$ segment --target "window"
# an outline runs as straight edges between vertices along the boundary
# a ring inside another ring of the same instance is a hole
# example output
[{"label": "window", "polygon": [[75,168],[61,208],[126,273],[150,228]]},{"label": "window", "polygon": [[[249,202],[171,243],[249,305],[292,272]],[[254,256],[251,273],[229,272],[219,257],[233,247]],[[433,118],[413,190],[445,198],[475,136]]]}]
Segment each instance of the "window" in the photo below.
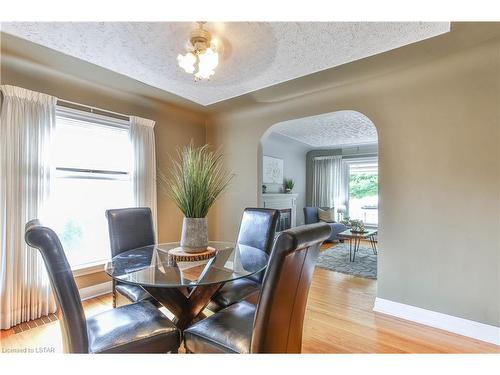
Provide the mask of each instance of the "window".
[{"label": "window", "polygon": [[351,219],[355,219],[362,220],[367,226],[378,226],[378,158],[364,158],[360,159],[346,159],[348,190],[348,214]]},{"label": "window", "polygon": [[48,212],[50,222],[59,236],[69,262],[73,268],[97,263],[109,258],[110,254],[108,231],[105,210],[133,206],[131,171],[133,153],[128,136],[128,122],[105,116],[59,107],[56,113],[56,126],[52,159],[56,169]]}]

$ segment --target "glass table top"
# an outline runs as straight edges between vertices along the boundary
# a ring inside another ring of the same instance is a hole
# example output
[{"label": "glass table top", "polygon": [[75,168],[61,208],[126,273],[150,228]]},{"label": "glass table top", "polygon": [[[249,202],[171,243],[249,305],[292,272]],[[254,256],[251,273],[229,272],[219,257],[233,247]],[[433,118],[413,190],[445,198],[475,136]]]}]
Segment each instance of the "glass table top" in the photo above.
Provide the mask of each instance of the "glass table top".
[{"label": "glass table top", "polygon": [[127,251],[116,256],[104,266],[106,273],[116,280],[131,284],[152,287],[180,287],[224,283],[255,274],[264,270],[267,266],[268,256],[265,252],[253,247],[225,242],[209,242],[209,246],[217,250],[216,255],[210,259],[197,261],[176,261],[168,254],[169,250],[179,247],[180,243],[168,243],[148,246]]},{"label": "glass table top", "polygon": [[339,233],[338,235],[342,237],[363,237],[363,238],[372,236],[378,233],[378,229],[365,229],[365,231],[363,232],[352,232],[351,229],[348,229],[344,231]]}]

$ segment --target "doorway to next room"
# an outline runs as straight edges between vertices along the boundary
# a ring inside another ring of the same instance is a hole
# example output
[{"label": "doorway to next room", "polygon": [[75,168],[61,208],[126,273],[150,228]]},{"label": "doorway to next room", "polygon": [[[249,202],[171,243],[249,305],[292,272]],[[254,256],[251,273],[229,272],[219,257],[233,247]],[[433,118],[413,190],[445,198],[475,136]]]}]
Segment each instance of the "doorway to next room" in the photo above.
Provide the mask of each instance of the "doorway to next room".
[{"label": "doorway to next room", "polygon": [[260,189],[259,203],[261,207],[278,209],[281,213],[280,231],[291,227],[323,221],[329,224],[332,231],[329,240],[322,246],[322,250],[317,262],[317,267],[346,275],[376,280],[377,276],[379,189],[378,140],[377,131],[372,121],[359,111],[343,110],[310,117],[295,119],[273,125],[262,137],[258,176]]}]

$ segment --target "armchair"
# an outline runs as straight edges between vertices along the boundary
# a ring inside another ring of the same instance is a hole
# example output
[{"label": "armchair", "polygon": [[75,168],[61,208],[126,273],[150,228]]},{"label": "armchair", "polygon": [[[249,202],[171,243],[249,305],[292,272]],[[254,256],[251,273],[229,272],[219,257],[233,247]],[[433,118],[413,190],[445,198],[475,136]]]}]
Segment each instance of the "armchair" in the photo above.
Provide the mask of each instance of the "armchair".
[{"label": "armchair", "polygon": [[[329,237],[326,241],[331,242],[337,240],[344,243],[343,239],[338,238],[338,234],[347,229],[347,227],[341,223],[333,222],[331,223],[327,223],[331,229],[331,233]],[[310,207],[304,207],[304,212],[305,224],[311,224],[316,223],[320,221],[318,215],[318,207]],[[320,208],[326,210],[329,208],[327,207],[319,207]]]}]

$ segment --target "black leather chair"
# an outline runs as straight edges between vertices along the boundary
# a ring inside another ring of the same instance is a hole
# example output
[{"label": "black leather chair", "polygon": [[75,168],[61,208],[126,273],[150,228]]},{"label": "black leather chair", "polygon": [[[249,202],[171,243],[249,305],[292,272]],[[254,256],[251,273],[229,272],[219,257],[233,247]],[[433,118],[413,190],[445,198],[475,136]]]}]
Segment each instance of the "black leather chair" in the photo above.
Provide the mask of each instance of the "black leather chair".
[{"label": "black leather chair", "polygon": [[[136,208],[110,209],[105,212],[108,223],[110,241],[111,253],[113,257],[125,251],[141,247],[155,244],[155,236],[152,215],[151,211],[149,207],[140,207]],[[117,292],[125,297],[132,302],[148,300],[154,304],[158,305],[155,299],[147,292],[139,286],[113,281],[113,307],[117,306]]]},{"label": "black leather chair", "polygon": [[[243,213],[238,236],[236,243],[254,247],[270,254],[279,218],[279,211],[274,209],[254,208],[246,208]],[[250,276],[251,277],[236,280],[225,284],[212,298],[207,307],[211,311],[215,312],[251,296],[252,295],[259,292],[264,273]]]},{"label": "black leather chair", "polygon": [[79,293],[66,257],[58,237],[52,230],[39,224],[38,220],[32,220],[25,225],[25,239],[28,245],[39,249],[44,260],[56,299],[62,314],[61,325],[65,351],[72,353],[158,353],[177,352],[180,342],[180,332],[173,323],[148,301],[134,303],[104,312],[86,320]]},{"label": "black leather chair", "polygon": [[276,239],[265,275],[257,306],[245,301],[234,304],[195,324],[184,331],[184,343],[187,353],[301,353],[303,323],[308,293],[320,246],[330,235],[330,227],[325,222],[297,227],[281,232]]}]

